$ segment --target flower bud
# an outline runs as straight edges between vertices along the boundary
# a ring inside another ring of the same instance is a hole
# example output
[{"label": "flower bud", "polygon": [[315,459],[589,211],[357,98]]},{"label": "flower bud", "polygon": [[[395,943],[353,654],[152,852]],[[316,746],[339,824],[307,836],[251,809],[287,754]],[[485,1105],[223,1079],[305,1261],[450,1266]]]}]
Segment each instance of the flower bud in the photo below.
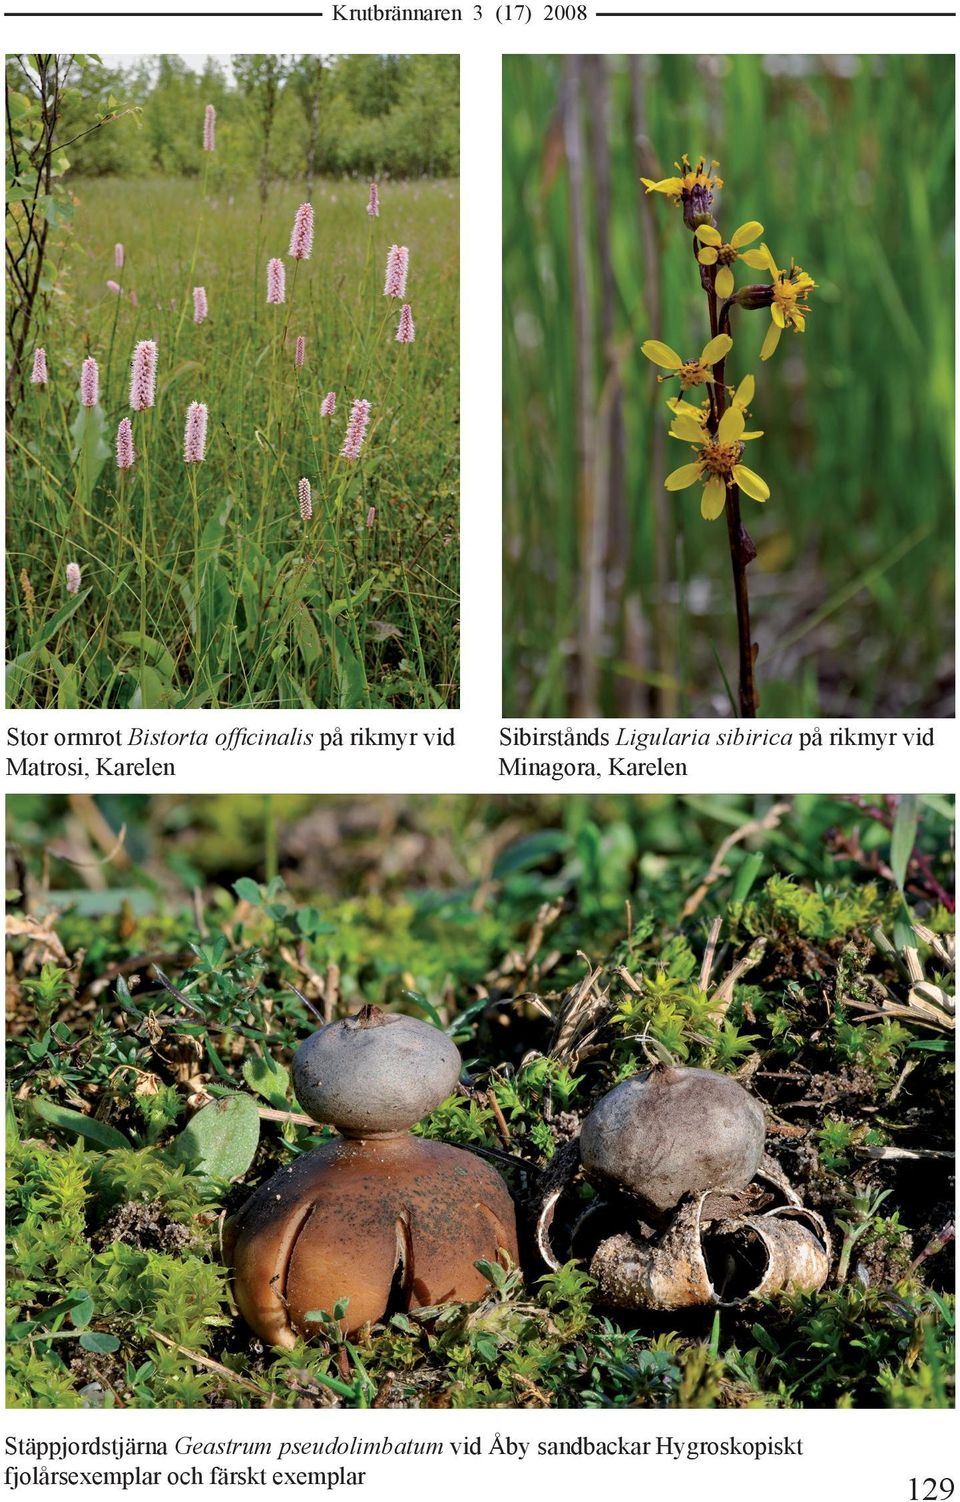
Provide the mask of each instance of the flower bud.
[{"label": "flower bud", "polygon": [[733,300],[741,307],[748,310],[753,310],[770,307],[772,303],[774,289],[772,285],[751,284],[743,287],[737,291]]}]

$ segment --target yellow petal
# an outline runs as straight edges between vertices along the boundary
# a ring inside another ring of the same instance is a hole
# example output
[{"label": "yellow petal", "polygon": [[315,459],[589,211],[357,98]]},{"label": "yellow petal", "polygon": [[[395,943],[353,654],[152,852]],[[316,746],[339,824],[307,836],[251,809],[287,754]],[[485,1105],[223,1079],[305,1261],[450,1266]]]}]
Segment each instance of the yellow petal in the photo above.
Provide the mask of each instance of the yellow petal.
[{"label": "yellow petal", "polygon": [[756,221],[747,221],[734,232],[730,242],[731,246],[736,249],[748,244],[763,233],[763,225]]},{"label": "yellow petal", "polygon": [[722,238],[718,231],[713,227],[708,225],[699,225],[695,231],[695,236],[702,244],[717,247],[722,244]]},{"label": "yellow petal", "polygon": [[786,319],[783,309],[775,303],[771,305],[771,316],[773,321],[779,328],[783,329],[786,325]]},{"label": "yellow petal", "polygon": [[641,352],[652,362],[664,368],[677,371],[683,363],[680,356],[669,346],[659,340],[647,340],[641,346]]},{"label": "yellow petal", "polygon": [[715,520],[722,514],[726,499],[726,484],[717,476],[712,476],[704,487],[701,498],[701,515],[708,520]]},{"label": "yellow petal", "polygon": [[700,423],[691,416],[682,414],[675,417],[670,429],[671,436],[693,443],[701,443],[704,438],[704,431]]},{"label": "yellow petal", "polygon": [[701,357],[701,362],[707,366],[711,366],[724,358],[733,346],[733,340],[729,335],[719,334],[712,338],[704,347]]},{"label": "yellow petal", "polygon": [[795,311],[792,319],[794,326],[798,331],[803,332],[805,329],[805,316]]},{"label": "yellow petal", "polygon": [[690,463],[680,467],[667,476],[664,487],[669,491],[677,491],[687,488],[695,483],[700,479],[702,472],[702,466],[698,463]]},{"label": "yellow petal", "polygon": [[756,439],[763,436],[763,430],[755,430],[751,431],[746,431],[740,434],[740,441],[747,441]]},{"label": "yellow petal", "polygon": [[779,268],[768,247],[765,243],[761,243],[760,252],[765,258],[765,267],[775,279],[779,274]]},{"label": "yellow petal", "polygon": [[710,265],[716,263],[718,256],[718,252],[716,248],[712,246],[707,246],[700,250],[697,257],[699,262],[704,265]]},{"label": "yellow petal", "polygon": [[734,403],[742,408],[747,408],[753,400],[755,389],[755,380],[751,373],[741,380],[735,394]]},{"label": "yellow petal", "polygon": [[744,416],[741,409],[735,406],[726,410],[721,418],[717,431],[717,439],[722,444],[729,444],[738,440],[745,426]]},{"label": "yellow petal", "polygon": [[654,192],[659,192],[674,195],[680,195],[683,185],[682,178],[674,177],[656,181],[641,177],[641,181],[645,187],[647,193]]},{"label": "yellow petal", "polygon": [[753,269],[760,270],[769,270],[769,256],[762,251],[754,249],[740,252],[740,259],[747,265]]},{"label": "yellow petal", "polygon": [[759,502],[765,502],[769,497],[770,493],[769,488],[760,476],[744,465],[736,465],[733,470],[733,478],[743,491],[750,497]]},{"label": "yellow petal", "polygon": [[734,276],[729,267],[721,267],[715,277],[715,289],[718,296],[723,299],[729,298],[733,292],[735,284]]},{"label": "yellow petal", "polygon": [[665,403],[671,411],[678,415],[686,415],[693,418],[702,425],[705,419],[705,414],[702,409],[690,403],[679,397],[671,397]]},{"label": "yellow petal", "polygon": [[764,361],[770,358],[775,351],[779,342],[782,330],[776,323],[771,321],[760,351],[760,359]]}]

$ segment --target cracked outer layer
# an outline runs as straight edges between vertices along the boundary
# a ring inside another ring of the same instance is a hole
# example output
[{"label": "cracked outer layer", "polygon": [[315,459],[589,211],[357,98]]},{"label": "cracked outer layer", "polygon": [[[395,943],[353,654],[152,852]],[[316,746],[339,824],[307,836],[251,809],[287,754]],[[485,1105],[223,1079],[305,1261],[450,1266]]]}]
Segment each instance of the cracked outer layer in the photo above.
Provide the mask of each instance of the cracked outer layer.
[{"label": "cracked outer layer", "polygon": [[299,1334],[310,1334],[309,1311],[332,1311],[338,1300],[349,1299],[342,1326],[347,1334],[392,1312],[481,1297],[489,1285],[473,1264],[477,1259],[495,1260],[499,1248],[518,1261],[514,1207],[507,1188],[495,1170],[464,1150],[406,1134],[381,1140],[333,1139],[283,1168],[255,1192],[225,1229],[223,1251],[234,1272],[235,1297],[247,1324],[269,1344],[291,1349]]}]

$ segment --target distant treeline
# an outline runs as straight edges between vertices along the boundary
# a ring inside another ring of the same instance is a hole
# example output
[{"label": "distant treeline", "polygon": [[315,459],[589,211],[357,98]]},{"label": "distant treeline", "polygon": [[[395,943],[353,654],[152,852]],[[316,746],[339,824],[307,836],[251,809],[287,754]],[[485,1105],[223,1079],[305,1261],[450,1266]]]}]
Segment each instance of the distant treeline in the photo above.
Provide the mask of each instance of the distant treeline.
[{"label": "distant treeline", "polygon": [[[141,106],[141,112],[85,136],[68,149],[72,170],[83,175],[197,174],[207,166],[224,182],[306,178],[324,175],[452,176],[459,171],[459,58],[454,55],[374,55],[340,56],[263,54],[232,56],[230,71],[212,57],[201,74],[192,70],[179,55],[148,56],[131,69],[110,68],[88,55],[77,61],[61,139],[68,140],[97,116],[128,105]],[[213,103],[217,112],[216,152],[205,160],[200,148],[205,105]]]}]

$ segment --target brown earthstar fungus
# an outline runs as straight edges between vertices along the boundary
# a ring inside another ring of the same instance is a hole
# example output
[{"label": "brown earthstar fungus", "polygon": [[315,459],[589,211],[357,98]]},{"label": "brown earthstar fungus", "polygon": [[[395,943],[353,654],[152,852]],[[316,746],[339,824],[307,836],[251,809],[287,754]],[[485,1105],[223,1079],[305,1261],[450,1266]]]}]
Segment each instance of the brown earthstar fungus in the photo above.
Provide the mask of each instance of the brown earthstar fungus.
[{"label": "brown earthstar fungus", "polygon": [[597,1103],[584,1121],[581,1133],[581,1159],[589,1176],[602,1184],[613,1184],[637,1197],[649,1217],[657,1221],[674,1208],[683,1197],[716,1188],[739,1189],[749,1183],[759,1167],[763,1151],[765,1128],[763,1112],[757,1101],[733,1079],[710,1070],[660,1065],[617,1085]]},{"label": "brown earthstar fungus", "polygon": [[293,1059],[294,1092],[306,1112],[342,1133],[278,1171],[253,1193],[224,1231],[224,1254],[234,1273],[234,1291],[240,1311],[253,1330],[271,1345],[289,1348],[316,1323],[310,1316],[347,1300],[342,1325],[348,1334],[395,1311],[481,1297],[488,1284],[474,1263],[495,1260],[501,1251],[518,1261],[514,1204],[498,1172],[467,1151],[410,1135],[408,1128],[453,1092],[460,1069],[460,1054],[448,1037],[424,1022],[368,1006],[354,1016],[325,1025],[304,1042]]}]

